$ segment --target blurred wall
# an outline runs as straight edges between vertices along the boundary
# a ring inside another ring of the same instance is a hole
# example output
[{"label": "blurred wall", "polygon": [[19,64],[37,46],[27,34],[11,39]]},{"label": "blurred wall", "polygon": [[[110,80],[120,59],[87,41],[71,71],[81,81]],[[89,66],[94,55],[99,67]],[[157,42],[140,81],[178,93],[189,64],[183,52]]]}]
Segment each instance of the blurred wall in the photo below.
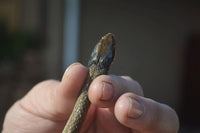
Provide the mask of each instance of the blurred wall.
[{"label": "blurred wall", "polygon": [[18,25],[19,26],[20,25],[21,9],[22,5],[21,4],[22,0],[12,0],[8,1],[1,1],[0,4],[0,19],[4,19],[6,22],[10,31],[12,31],[16,29]]},{"label": "blurred wall", "polygon": [[182,80],[184,69],[184,63],[186,43],[185,42],[187,35],[195,29],[199,31],[200,27],[199,11],[200,12],[199,4],[189,1],[185,2],[171,1],[148,1],[150,0],[137,1],[127,0],[126,2],[122,0],[103,0],[99,1],[87,0],[82,0],[82,12],[80,52],[80,60],[86,64],[89,57],[88,52],[89,54],[98,40],[106,33],[110,32],[115,34],[117,41],[117,53],[116,60],[111,69],[111,73],[119,75],[128,75],[139,82],[143,87],[145,96],[149,97],[164,103],[168,104],[174,108],[179,108],[180,96],[182,85]]},{"label": "blurred wall", "polygon": [[57,1],[53,0],[48,0],[47,5],[47,10],[46,34],[46,39],[45,56],[44,60],[45,64],[45,74],[47,78],[57,78],[62,76],[62,70],[61,72],[62,65],[61,60],[62,62],[62,52],[63,28],[63,24],[64,6],[64,1],[62,0]]}]

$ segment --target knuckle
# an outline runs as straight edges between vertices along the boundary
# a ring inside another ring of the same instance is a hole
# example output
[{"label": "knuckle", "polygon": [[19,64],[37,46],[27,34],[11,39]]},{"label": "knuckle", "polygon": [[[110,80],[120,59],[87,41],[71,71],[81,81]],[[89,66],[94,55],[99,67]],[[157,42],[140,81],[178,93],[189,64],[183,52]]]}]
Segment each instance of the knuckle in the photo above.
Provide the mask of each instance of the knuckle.
[{"label": "knuckle", "polygon": [[126,81],[126,85],[129,86],[129,90],[130,90],[135,93],[142,96],[144,95],[143,92],[142,86],[139,84],[139,82],[133,79],[129,76],[121,76],[121,78],[122,78]]},{"label": "knuckle", "polygon": [[127,76],[121,76],[121,78],[131,81],[135,81],[131,78],[133,77]]}]

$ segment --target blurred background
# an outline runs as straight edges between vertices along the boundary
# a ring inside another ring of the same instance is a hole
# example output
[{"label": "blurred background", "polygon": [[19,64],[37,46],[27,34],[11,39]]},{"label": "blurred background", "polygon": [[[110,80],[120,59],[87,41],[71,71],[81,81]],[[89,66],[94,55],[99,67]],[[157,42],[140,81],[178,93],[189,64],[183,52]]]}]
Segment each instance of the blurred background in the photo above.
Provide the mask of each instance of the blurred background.
[{"label": "blurred background", "polygon": [[188,0],[180,1],[176,0],[170,1],[165,0],[161,1],[150,0],[98,0],[100,1],[89,0],[0,0],[0,124],[2,125],[4,117],[6,112],[13,103],[24,96],[36,83],[49,78],[60,80],[65,69],[72,63],[78,61],[86,65],[93,47],[103,35],[109,32],[114,33],[117,41],[117,54],[116,59],[111,68],[111,73],[118,75],[128,75],[139,82],[143,87],[145,96],[169,105],[176,110],[179,116],[181,124],[180,133],[200,133],[200,77],[200,1],[196,0]]}]

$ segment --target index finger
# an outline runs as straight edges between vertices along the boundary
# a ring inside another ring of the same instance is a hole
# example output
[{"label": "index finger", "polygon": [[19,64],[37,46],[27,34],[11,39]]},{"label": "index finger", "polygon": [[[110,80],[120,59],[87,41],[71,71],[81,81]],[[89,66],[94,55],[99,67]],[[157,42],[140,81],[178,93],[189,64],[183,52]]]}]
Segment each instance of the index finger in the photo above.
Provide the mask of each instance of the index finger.
[{"label": "index finger", "polygon": [[127,76],[123,76],[107,75],[102,75],[94,79],[94,80],[91,84],[89,90],[89,98],[91,102],[99,107],[109,107],[114,106],[115,101],[123,94],[127,92],[130,92],[138,95],[143,96],[143,92],[142,88],[137,81],[133,80],[131,77]]}]

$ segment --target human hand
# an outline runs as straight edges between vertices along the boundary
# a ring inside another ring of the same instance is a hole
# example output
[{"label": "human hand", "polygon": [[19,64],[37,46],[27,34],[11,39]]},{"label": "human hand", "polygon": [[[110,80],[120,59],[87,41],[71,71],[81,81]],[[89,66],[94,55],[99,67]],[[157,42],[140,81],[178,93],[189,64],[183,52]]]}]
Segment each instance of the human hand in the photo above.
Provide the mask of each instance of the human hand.
[{"label": "human hand", "polygon": [[[92,103],[89,110],[81,132],[95,133],[93,132],[121,133],[178,133],[179,123],[178,118],[174,110],[168,106],[147,98],[143,97],[143,92],[141,87],[137,82],[126,76],[101,75],[92,82],[89,89],[89,98]],[[66,71],[61,81],[49,80],[42,82],[33,87],[27,95],[13,105],[6,114],[2,133],[61,133],[70,114],[86,78],[88,73],[88,69],[80,64],[77,63],[70,66]]]}]

